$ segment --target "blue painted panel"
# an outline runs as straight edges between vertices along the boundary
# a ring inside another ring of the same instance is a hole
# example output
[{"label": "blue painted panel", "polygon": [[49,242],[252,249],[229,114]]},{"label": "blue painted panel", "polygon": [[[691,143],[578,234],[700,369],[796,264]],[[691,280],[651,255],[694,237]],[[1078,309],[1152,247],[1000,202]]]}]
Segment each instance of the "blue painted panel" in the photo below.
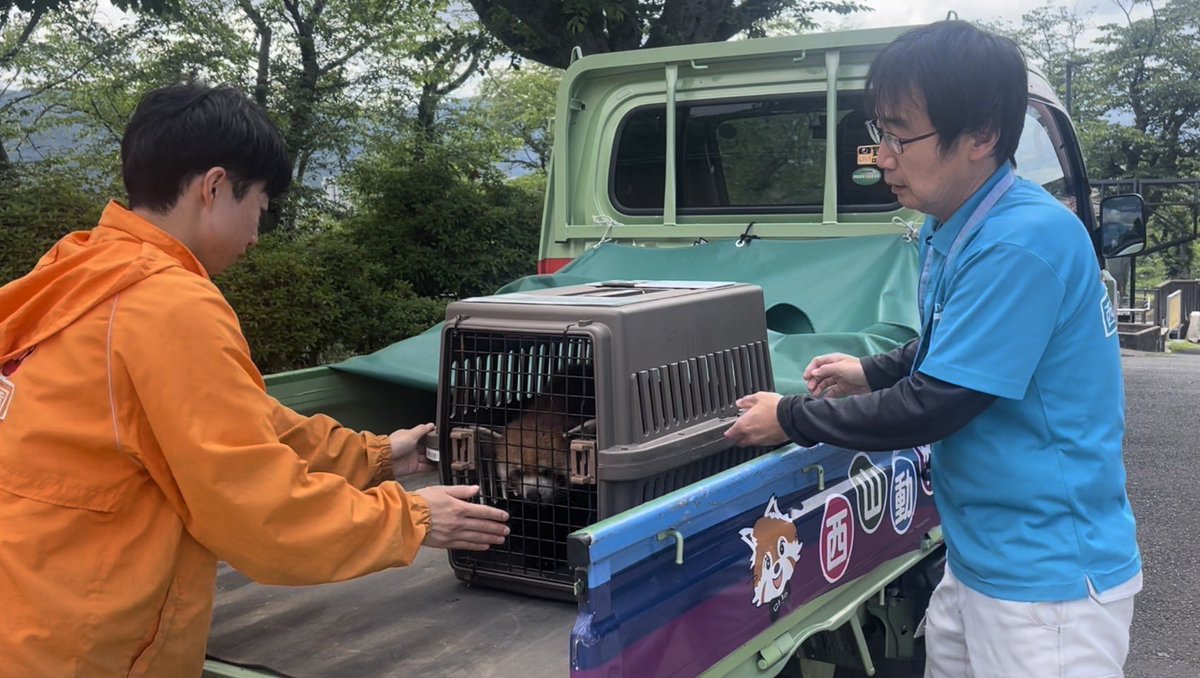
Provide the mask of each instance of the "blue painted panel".
[{"label": "blue painted panel", "polygon": [[[572,666],[577,675],[622,675],[637,667],[637,675],[690,675],[705,669],[769,627],[775,620],[835,587],[868,572],[882,562],[919,547],[922,536],[938,522],[931,495],[920,481],[926,457],[914,450],[891,453],[856,453],[827,446],[805,449],[793,446],[747,463],[582,531],[591,539],[588,590],[572,638]],[[670,528],[684,535],[684,564],[676,565],[673,539],[658,541],[654,536]],[[814,463],[825,469],[826,490],[818,491]]]}]

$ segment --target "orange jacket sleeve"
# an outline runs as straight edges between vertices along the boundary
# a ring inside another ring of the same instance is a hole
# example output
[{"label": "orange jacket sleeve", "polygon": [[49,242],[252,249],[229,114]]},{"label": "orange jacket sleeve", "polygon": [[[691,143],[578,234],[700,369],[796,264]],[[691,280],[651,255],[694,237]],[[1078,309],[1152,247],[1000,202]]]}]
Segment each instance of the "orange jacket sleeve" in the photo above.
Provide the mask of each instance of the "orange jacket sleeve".
[{"label": "orange jacket sleeve", "polygon": [[390,443],[387,436],[355,431],[346,428],[330,417],[320,414],[309,417],[301,415],[273,398],[272,424],[280,440],[308,462],[310,471],[327,472],[341,476],[356,488],[363,489],[374,487],[382,482],[394,479]]},{"label": "orange jacket sleeve", "polygon": [[430,515],[425,501],[390,481],[362,493],[336,473],[315,470],[282,440],[275,427],[278,402],[267,395],[231,308],[211,283],[194,275],[170,280],[170,294],[150,294],[134,289],[122,301],[113,321],[113,367],[126,373],[137,407],[118,402],[117,409],[131,412],[141,421],[128,448],[146,468],[194,538],[218,556],[260,583],[307,584],[337,581],[412,562],[424,537]]}]

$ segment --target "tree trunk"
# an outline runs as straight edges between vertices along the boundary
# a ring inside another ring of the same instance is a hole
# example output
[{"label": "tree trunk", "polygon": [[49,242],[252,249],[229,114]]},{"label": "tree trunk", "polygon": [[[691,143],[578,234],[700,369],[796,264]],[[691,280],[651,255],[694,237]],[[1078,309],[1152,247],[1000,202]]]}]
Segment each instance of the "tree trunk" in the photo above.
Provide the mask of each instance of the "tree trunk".
[{"label": "tree trunk", "polygon": [[299,0],[283,0],[291,17],[296,33],[302,68],[293,97],[294,105],[290,115],[286,138],[295,168],[294,182],[302,185],[308,162],[298,162],[311,148],[311,132],[316,104],[319,97],[318,88],[321,70],[313,33],[313,26],[326,5],[320,1],[314,3],[310,16],[305,18],[301,13]]},{"label": "tree trunk", "polygon": [[258,61],[254,97],[257,104],[266,109],[269,91],[270,64],[269,62],[272,33],[271,27],[265,20],[260,12],[251,4],[250,0],[239,0],[239,5],[254,25],[259,36]]}]

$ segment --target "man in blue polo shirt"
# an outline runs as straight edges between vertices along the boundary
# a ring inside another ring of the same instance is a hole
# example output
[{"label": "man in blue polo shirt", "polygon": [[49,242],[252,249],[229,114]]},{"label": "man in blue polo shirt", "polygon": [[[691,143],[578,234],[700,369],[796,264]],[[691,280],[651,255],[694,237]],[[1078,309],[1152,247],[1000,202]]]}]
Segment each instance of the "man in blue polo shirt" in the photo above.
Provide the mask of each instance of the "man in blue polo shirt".
[{"label": "man in blue polo shirt", "polygon": [[1013,163],[1027,104],[1027,70],[1015,43],[955,20],[911,30],[886,48],[873,64],[866,83],[878,117],[867,125],[879,145],[878,164],[901,204],[929,215],[921,233],[920,338],[888,354],[861,359],[836,354],[815,359],[804,372],[813,396],[750,395],[738,403],[746,411],[727,435],[741,444],[825,442],[853,449],[887,450],[933,442],[934,497],[943,522],[949,564],[926,612],[927,677],[1120,676],[1127,655],[1134,597],[1143,583],[1134,521],[1126,493],[1122,450],[1124,399],[1115,318],[1102,285],[1088,234],[1077,218],[1037,184],[1015,177]]}]

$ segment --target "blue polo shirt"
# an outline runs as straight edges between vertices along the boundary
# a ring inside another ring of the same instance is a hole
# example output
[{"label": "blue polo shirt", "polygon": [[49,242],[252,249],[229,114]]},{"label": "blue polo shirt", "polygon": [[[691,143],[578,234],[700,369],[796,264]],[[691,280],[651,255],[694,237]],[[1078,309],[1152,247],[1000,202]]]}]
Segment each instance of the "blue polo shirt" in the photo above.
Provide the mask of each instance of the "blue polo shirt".
[{"label": "blue polo shirt", "polygon": [[1019,178],[971,232],[948,270],[943,270],[949,248],[975,208],[1011,168],[1006,162],[944,225],[928,218],[921,232],[921,263],[931,258],[925,303],[927,352],[916,369],[939,380],[997,396],[996,402],[960,431],[933,446],[934,499],[942,519],[950,566],[962,583],[990,597],[1018,601],[1057,601],[1085,598],[1091,587],[1100,594],[1135,577],[1141,568],[1122,455],[1124,395],[1115,316],[1104,287],[1088,233],[1076,216],[1035,183]]}]

